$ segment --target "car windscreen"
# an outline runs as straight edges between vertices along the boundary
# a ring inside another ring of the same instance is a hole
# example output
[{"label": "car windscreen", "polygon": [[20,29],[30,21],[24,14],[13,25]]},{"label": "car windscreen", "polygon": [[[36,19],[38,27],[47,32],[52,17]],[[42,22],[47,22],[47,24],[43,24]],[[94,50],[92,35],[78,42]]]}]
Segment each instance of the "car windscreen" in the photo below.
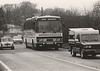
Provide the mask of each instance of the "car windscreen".
[{"label": "car windscreen", "polygon": [[2,42],[9,42],[13,41],[12,38],[2,38]]}]

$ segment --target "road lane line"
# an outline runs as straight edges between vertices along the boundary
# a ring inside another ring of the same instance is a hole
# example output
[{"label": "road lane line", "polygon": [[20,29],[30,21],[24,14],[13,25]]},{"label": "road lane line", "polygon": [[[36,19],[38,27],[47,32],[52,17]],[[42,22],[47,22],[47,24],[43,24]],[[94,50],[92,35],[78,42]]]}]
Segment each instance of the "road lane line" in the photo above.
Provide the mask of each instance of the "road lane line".
[{"label": "road lane line", "polygon": [[100,71],[100,69],[92,67],[85,65],[73,62],[63,59],[52,56],[46,55],[42,53],[43,54],[37,53],[35,54],[41,55],[45,57],[51,58],[54,59],[65,62],[73,64],[79,66],[83,67],[97,71]]},{"label": "road lane line", "polygon": [[[10,68],[1,61],[0,60],[0,64],[3,70],[4,71],[12,71]],[[1,69],[1,71],[2,71],[2,70]]]}]

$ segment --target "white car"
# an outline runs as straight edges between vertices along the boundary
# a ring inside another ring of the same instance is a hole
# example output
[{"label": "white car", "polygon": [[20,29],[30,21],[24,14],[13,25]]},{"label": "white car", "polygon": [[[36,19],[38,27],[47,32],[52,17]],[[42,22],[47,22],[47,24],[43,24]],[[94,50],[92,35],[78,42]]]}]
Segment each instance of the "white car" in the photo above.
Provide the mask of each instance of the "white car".
[{"label": "white car", "polygon": [[19,43],[22,44],[22,38],[19,36],[14,36],[13,39],[14,44],[15,43]]},{"label": "white car", "polygon": [[0,47],[1,49],[5,48],[9,48],[14,49],[13,39],[10,37],[6,36],[1,38]]}]

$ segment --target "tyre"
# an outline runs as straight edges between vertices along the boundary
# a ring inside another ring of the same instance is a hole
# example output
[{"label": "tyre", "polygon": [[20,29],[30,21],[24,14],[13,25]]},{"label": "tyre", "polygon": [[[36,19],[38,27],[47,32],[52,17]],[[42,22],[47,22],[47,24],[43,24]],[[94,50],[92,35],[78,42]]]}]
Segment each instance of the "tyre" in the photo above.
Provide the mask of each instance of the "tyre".
[{"label": "tyre", "polygon": [[76,51],[75,53],[73,48],[71,51],[71,54],[74,58],[76,55]]},{"label": "tyre", "polygon": [[70,52],[72,50],[72,46],[69,46],[68,51]]},{"label": "tyre", "polygon": [[82,49],[81,51],[81,57],[82,59],[86,58],[86,55]]},{"label": "tyre", "polygon": [[59,47],[55,47],[55,50],[59,50]]},{"label": "tyre", "polygon": [[3,47],[0,47],[1,50],[3,50]]},{"label": "tyre", "polygon": [[92,55],[92,57],[94,57],[97,55],[95,53],[90,55]]},{"label": "tyre", "polygon": [[28,48],[27,44],[27,40],[25,38],[25,42],[26,48]]},{"label": "tyre", "polygon": [[34,46],[34,42],[32,38],[32,49],[35,50],[36,50],[36,46]]},{"label": "tyre", "polygon": [[12,49],[13,50],[14,50],[14,46],[10,48]]},{"label": "tyre", "polygon": [[22,42],[19,43],[22,44]]}]

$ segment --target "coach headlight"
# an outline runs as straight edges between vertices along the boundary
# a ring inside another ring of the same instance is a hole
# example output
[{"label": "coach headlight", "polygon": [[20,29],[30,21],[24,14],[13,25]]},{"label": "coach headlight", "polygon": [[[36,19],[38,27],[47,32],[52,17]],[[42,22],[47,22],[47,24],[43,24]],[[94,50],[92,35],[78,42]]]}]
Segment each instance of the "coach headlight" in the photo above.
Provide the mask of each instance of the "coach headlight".
[{"label": "coach headlight", "polygon": [[39,39],[40,42],[44,41],[42,40],[44,39]]},{"label": "coach headlight", "polygon": [[56,41],[61,41],[61,38],[57,38]]},{"label": "coach headlight", "polygon": [[58,41],[55,39],[53,39],[53,41]]},{"label": "coach headlight", "polygon": [[43,41],[47,41],[47,39],[43,39]]},{"label": "coach headlight", "polygon": [[42,39],[37,39],[38,42],[42,42],[44,40]]}]

